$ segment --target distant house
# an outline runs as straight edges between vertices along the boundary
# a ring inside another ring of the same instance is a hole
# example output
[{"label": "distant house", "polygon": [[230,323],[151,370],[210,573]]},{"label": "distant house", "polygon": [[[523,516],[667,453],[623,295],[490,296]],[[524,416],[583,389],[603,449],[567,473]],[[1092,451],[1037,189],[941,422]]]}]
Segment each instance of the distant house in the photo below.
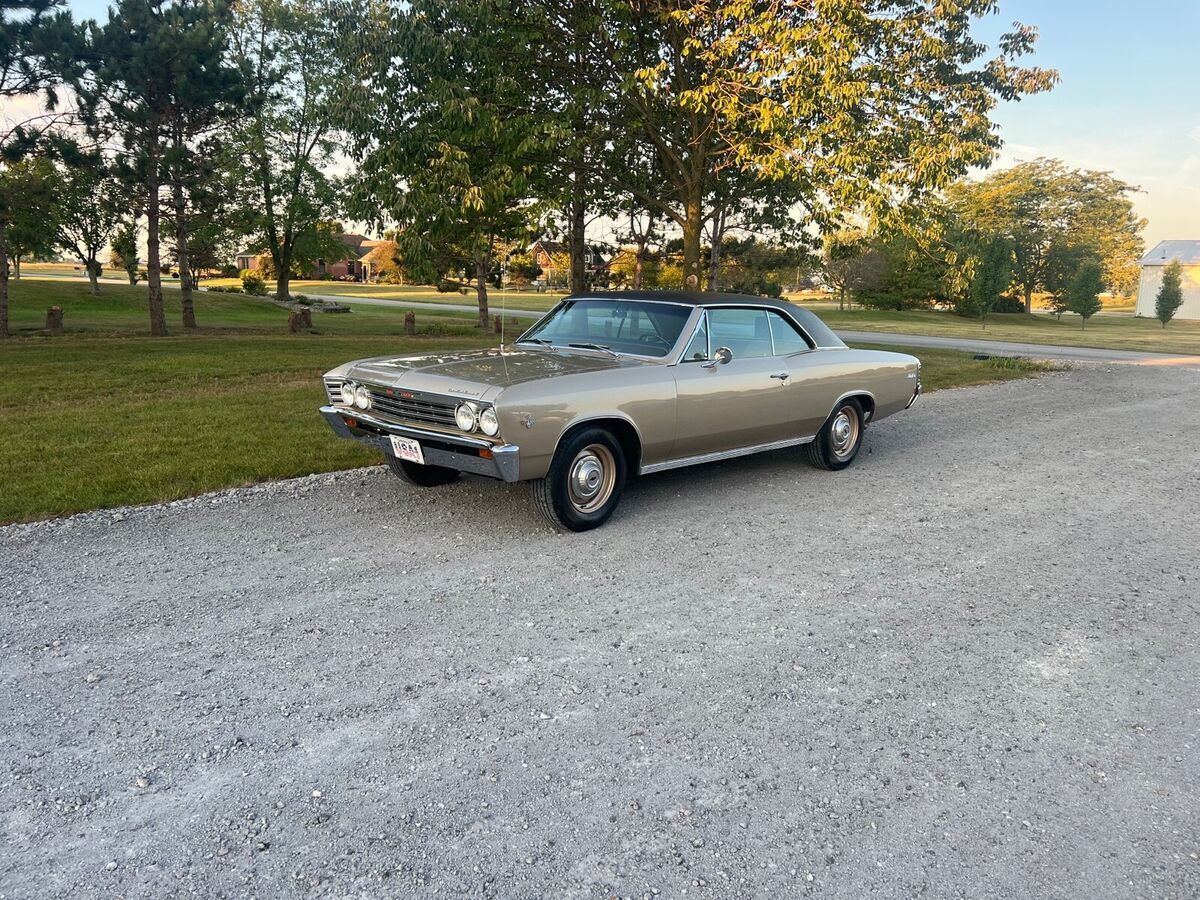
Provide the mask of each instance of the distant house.
[{"label": "distant house", "polygon": [[[339,259],[317,259],[306,277],[313,280],[325,278],[336,280],[366,281],[370,267],[368,258],[372,251],[386,242],[370,239],[360,234],[344,233],[337,236],[346,249],[345,255]],[[264,259],[268,259],[267,254],[247,248],[235,256],[235,265],[240,270],[256,270],[262,267]]]},{"label": "distant house", "polygon": [[1200,320],[1200,240],[1163,240],[1138,261],[1141,268],[1135,314],[1139,316],[1154,317],[1156,298],[1166,266],[1174,260],[1179,260],[1182,270],[1183,303],[1174,318]]},{"label": "distant house", "polygon": [[[535,283],[553,286],[564,286],[569,282],[570,270],[570,254],[568,245],[564,243],[544,240],[539,240],[530,247],[528,253],[534,263],[543,270]],[[585,265],[589,282],[593,281],[597,273],[606,268],[605,250],[601,245],[589,244],[586,248],[587,255]]]}]

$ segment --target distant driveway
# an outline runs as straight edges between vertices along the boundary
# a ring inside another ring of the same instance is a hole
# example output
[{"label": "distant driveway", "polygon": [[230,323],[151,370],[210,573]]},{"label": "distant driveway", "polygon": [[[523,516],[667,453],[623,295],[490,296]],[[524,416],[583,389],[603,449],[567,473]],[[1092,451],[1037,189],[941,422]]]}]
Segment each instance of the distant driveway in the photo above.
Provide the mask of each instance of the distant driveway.
[{"label": "distant driveway", "polygon": [[409,489],[380,466],[0,532],[0,898],[168,897],[799,898],[1194,898],[1200,895],[1200,460],[1200,369],[1090,365],[1028,381],[936,393],[868,429],[865,451],[848,472],[814,471],[793,450],[638,479],[605,529],[575,536],[549,532],[520,488],[469,477],[436,491]]}]

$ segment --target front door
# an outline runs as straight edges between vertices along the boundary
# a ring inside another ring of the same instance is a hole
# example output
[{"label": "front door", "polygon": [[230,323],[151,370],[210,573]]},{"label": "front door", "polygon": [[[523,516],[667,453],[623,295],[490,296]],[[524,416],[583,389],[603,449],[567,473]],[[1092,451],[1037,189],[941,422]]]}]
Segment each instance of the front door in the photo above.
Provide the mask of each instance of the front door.
[{"label": "front door", "polygon": [[[724,307],[708,309],[679,363],[673,368],[677,393],[676,441],[671,456],[677,459],[760,445],[801,436],[793,395],[786,387],[791,374],[787,358],[774,356],[767,312],[762,309]],[[730,349],[733,359],[726,364],[711,364],[718,347]]]}]

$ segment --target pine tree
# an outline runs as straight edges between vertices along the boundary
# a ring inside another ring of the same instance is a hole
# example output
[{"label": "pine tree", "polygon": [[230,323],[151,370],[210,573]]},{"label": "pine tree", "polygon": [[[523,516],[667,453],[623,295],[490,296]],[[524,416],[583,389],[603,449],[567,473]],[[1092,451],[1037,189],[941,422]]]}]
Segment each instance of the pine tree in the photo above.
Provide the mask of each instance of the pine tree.
[{"label": "pine tree", "polygon": [[125,178],[142,186],[147,227],[147,273],[150,332],[155,337],[168,335],[161,283],[161,206],[160,189],[164,174],[163,159],[167,149],[166,131],[171,105],[176,34],[168,26],[165,0],[120,0],[109,8],[108,21],[102,25],[91,24],[89,34],[89,71],[75,84],[87,128],[96,136],[115,135],[124,146]]},{"label": "pine tree", "polygon": [[[0,155],[5,163],[0,168],[0,177],[11,172],[13,164],[30,154],[59,123],[56,89],[77,60],[79,30],[62,0],[0,0],[0,106],[8,106],[5,102],[17,98],[40,97],[44,102],[42,112],[15,121],[7,117],[0,121]],[[0,191],[0,338],[8,337],[8,295],[9,225],[33,199],[26,190]]]},{"label": "pine tree", "polygon": [[1081,263],[1068,289],[1067,304],[1069,310],[1081,316],[1082,322],[1081,327],[1085,328],[1087,320],[1103,307],[1098,295],[1103,288],[1103,270],[1101,265],[1096,259],[1089,259]]},{"label": "pine tree", "polygon": [[1183,300],[1182,287],[1182,268],[1179,260],[1173,260],[1164,270],[1163,279],[1155,299],[1155,314],[1165,329],[1167,324],[1174,316],[1182,304]]}]

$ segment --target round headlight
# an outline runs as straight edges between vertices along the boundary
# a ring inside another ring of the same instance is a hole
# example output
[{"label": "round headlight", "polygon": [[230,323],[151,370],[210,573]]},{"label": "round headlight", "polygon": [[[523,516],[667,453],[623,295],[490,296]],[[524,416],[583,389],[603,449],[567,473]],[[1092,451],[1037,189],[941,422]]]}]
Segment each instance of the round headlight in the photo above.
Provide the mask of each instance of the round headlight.
[{"label": "round headlight", "polygon": [[455,419],[457,426],[461,430],[465,432],[471,432],[475,430],[477,422],[477,416],[476,409],[471,405],[467,403],[460,403],[455,411]]},{"label": "round headlight", "polygon": [[340,396],[339,402],[343,405],[350,406],[354,406],[354,390],[355,386],[353,382],[343,382],[339,390]]},{"label": "round headlight", "polygon": [[372,404],[370,392],[364,385],[356,385],[354,392],[354,404],[361,409],[365,410],[370,409]]},{"label": "round headlight", "polygon": [[494,436],[499,432],[499,424],[497,415],[493,407],[487,407],[479,414],[479,428],[485,435]]}]

